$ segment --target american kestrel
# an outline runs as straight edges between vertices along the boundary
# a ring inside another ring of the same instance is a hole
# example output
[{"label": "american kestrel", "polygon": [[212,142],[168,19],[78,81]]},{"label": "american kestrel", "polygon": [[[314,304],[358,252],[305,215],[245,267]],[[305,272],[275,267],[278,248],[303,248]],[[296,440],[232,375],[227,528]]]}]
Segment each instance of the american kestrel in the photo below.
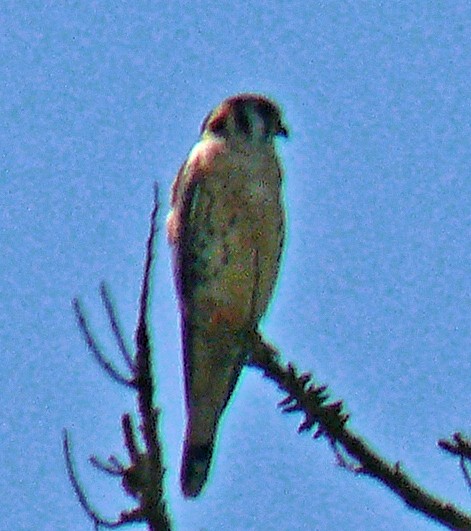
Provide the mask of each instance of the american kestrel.
[{"label": "american kestrel", "polygon": [[279,107],[264,96],[253,94],[241,94],[226,99],[205,118],[201,127],[201,137],[182,166],[173,184],[171,198],[172,210],[168,218],[168,237],[174,249],[175,277],[181,312],[186,407],[188,419],[182,459],[181,483],[184,496],[195,497],[201,492],[208,475],[219,420],[233,392],[249,349],[247,338],[257,327],[268,306],[278,274],[284,234],[284,213],[281,194],[282,173],[274,142],[277,136],[288,136]]}]

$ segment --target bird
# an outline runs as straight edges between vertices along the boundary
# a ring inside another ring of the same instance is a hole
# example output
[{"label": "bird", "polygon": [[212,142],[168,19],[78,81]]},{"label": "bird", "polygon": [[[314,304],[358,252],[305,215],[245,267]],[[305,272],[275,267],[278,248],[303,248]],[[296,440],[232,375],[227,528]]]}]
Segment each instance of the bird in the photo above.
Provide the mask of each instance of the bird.
[{"label": "bird", "polygon": [[242,369],[249,356],[248,337],[256,330],[269,305],[279,272],[285,231],[285,212],[282,195],[283,170],[276,150],[275,138],[289,136],[280,107],[265,95],[244,93],[225,99],[206,116],[201,126],[199,139],[180,168],[171,189],[171,210],[167,219],[168,238],[172,248],[176,291],[180,309],[186,413],[187,419],[180,475],[181,489],[185,497],[194,498],[201,493],[209,475],[219,421],[233,393]]}]

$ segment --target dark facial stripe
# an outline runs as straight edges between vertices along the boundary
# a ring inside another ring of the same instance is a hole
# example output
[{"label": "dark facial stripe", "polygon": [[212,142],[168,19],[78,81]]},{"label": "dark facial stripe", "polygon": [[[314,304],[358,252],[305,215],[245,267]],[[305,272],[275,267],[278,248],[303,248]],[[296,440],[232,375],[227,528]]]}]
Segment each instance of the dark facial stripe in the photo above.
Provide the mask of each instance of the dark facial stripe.
[{"label": "dark facial stripe", "polygon": [[275,108],[270,104],[266,102],[259,102],[256,107],[257,113],[262,117],[263,121],[268,129],[271,124],[276,116],[277,112]]},{"label": "dark facial stripe", "polygon": [[251,124],[246,112],[246,103],[241,101],[242,102],[237,102],[234,106],[234,116],[235,124],[237,129],[245,134],[245,135],[250,136],[251,132]]}]

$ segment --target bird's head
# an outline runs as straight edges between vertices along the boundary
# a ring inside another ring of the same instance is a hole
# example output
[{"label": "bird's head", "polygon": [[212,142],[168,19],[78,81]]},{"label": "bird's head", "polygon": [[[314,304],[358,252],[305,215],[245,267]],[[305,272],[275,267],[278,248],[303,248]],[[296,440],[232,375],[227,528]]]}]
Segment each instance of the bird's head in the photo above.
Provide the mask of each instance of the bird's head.
[{"label": "bird's head", "polygon": [[256,143],[265,142],[272,142],[276,136],[288,137],[288,131],[282,120],[282,114],[278,105],[264,96],[256,94],[238,94],[225,100],[209,113],[203,122],[201,128],[201,135],[211,134],[224,139]]}]

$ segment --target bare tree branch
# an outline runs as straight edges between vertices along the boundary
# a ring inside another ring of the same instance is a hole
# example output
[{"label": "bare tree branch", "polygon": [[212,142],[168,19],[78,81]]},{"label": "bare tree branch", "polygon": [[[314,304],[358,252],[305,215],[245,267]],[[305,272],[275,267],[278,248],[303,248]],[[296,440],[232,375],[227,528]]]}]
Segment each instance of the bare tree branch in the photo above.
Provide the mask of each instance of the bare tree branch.
[{"label": "bare tree branch", "polygon": [[164,531],[172,529],[163,495],[163,484],[164,468],[162,463],[161,450],[157,429],[159,410],[153,405],[154,383],[152,372],[152,353],[148,322],[151,276],[153,261],[153,249],[157,228],[157,216],[159,208],[157,186],[154,188],[154,203],[151,218],[140,303],[137,329],[135,334],[136,358],[134,362],[126,345],[109,292],[104,283],[101,284],[101,295],[119,350],[133,374],[132,379],[123,377],[104,356],[91,332],[78,300],[72,301],[79,327],[89,349],[101,367],[116,381],[136,390],[140,419],[140,428],[145,446],[145,452],[140,451],[138,437],[133,427],[130,414],[122,415],[122,430],[131,463],[126,468],[112,455],[106,464],[95,457],[90,458],[93,466],[109,474],[121,477],[124,490],[139,502],[139,506],[131,511],[122,512],[119,519],[115,521],[109,521],[101,517],[91,507],[76,477],[72,464],[67,432],[64,435],[64,453],[69,478],[80,503],[96,528],[103,527],[112,528],[135,522],[146,522],[151,531]]},{"label": "bare tree branch", "polygon": [[149,481],[144,492],[143,501],[143,513],[147,515],[150,529],[157,531],[171,528],[166,512],[166,507],[163,498],[163,479],[164,471],[161,448],[157,434],[157,427],[160,410],[153,406],[154,384],[152,373],[152,367],[151,348],[148,321],[150,294],[151,275],[154,258],[153,250],[157,229],[157,215],[159,208],[157,183],[154,189],[154,206],[151,216],[151,223],[147,245],[147,249],[141,293],[138,324],[135,336],[136,348],[136,380],[138,388],[138,407],[142,421],[141,426],[149,462]]},{"label": "bare tree branch", "polygon": [[250,363],[264,372],[265,376],[275,382],[289,396],[280,404],[284,412],[301,411],[306,416],[299,429],[300,432],[317,426],[315,437],[325,436],[334,447],[341,446],[348,455],[357,462],[359,466],[347,467],[357,473],[365,474],[378,480],[399,496],[407,505],[451,529],[471,529],[471,516],[459,510],[451,504],[429,494],[411,479],[401,468],[399,464],[388,464],[361,439],[346,428],[348,417],[342,410],[342,402],[327,404],[328,397],[326,387],[309,383],[312,375],[306,374],[298,375],[292,364],[285,367],[278,361],[279,355],[275,349],[263,340],[259,334],[255,333],[253,338],[252,359]]}]

